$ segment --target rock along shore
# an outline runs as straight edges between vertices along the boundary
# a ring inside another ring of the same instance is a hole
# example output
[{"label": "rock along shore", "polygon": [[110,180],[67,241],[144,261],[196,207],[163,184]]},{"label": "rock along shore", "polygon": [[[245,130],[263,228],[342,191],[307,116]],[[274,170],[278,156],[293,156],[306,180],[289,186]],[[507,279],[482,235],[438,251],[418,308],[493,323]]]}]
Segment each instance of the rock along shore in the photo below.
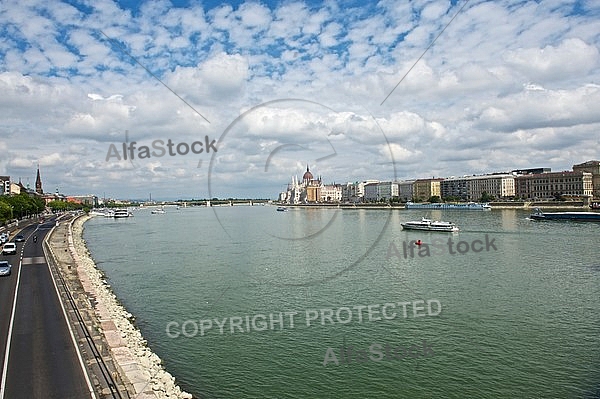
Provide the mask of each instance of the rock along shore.
[{"label": "rock along shore", "polygon": [[[71,223],[62,222],[54,233],[60,237],[67,236],[68,250],[63,251],[58,258],[59,267],[67,279],[76,277],[85,296],[89,299],[89,307],[93,316],[92,324],[101,332],[103,344],[107,346],[116,371],[126,387],[129,397],[137,399],[193,399],[192,395],[183,391],[175,384],[175,378],[164,369],[161,359],[148,348],[147,343],[139,331],[132,323],[133,317],[120,303],[105,279],[103,272],[97,268],[83,239],[83,225],[91,216],[80,216]],[[75,271],[71,267],[69,261],[60,260],[67,254],[71,255]],[[59,253],[55,239],[50,239],[50,245],[55,253]]]}]

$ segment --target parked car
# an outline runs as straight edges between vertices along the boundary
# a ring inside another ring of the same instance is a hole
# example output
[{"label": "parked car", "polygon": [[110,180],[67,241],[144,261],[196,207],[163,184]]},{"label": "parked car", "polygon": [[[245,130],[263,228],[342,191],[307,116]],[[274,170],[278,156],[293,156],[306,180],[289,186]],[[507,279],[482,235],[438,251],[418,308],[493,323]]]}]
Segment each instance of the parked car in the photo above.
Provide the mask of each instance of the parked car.
[{"label": "parked car", "polygon": [[4,260],[0,260],[0,276],[7,276],[11,274],[11,265],[8,261]]},{"label": "parked car", "polygon": [[14,239],[15,242],[21,242],[25,241],[25,237],[23,235],[19,234],[20,235],[16,235]]},{"label": "parked car", "polygon": [[16,254],[17,250],[17,247],[15,243],[11,242],[3,244],[2,253],[4,255]]}]

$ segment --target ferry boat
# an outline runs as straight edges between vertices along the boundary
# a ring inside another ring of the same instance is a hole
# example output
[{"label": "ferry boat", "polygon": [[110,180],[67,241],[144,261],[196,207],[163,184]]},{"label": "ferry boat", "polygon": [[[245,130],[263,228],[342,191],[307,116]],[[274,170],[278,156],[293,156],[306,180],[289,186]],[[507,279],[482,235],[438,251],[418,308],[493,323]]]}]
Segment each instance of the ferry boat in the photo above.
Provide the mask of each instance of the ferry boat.
[{"label": "ferry boat", "polygon": [[553,212],[547,213],[543,212],[538,208],[528,217],[533,220],[562,220],[585,221],[591,221],[600,222],[600,213],[594,212]]},{"label": "ferry boat", "polygon": [[131,214],[128,209],[115,209],[113,215],[114,218],[126,218],[130,216],[131,216]]},{"label": "ferry boat", "polygon": [[451,222],[441,221],[433,221],[430,219],[422,218],[421,221],[411,221],[401,224],[403,229],[410,230],[440,231],[443,232],[458,232],[459,228],[455,224]]},{"label": "ferry boat", "polygon": [[419,204],[411,202],[407,202],[405,205],[405,209],[439,209],[462,210],[491,210],[491,206],[487,203],[477,203],[473,202],[465,203],[431,203]]}]

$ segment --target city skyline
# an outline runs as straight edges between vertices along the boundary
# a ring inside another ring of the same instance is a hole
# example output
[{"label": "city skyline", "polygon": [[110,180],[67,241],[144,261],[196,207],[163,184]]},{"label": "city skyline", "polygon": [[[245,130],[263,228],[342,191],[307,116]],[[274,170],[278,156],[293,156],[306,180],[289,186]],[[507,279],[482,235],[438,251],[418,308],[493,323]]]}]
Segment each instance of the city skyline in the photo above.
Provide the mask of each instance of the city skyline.
[{"label": "city skyline", "polygon": [[[35,168],[39,162],[46,190],[79,195],[94,193],[115,198],[186,198],[271,197],[308,163],[330,182],[460,176],[534,167],[548,167],[555,171],[570,170],[573,164],[599,158],[597,147],[600,59],[598,28],[599,4],[565,1],[550,3],[497,1],[361,2],[303,2],[167,3],[107,1],[93,5],[71,2],[7,4],[0,14],[3,40],[0,44],[0,82],[4,116],[0,125],[0,173],[33,185]],[[121,160],[114,155],[133,143],[153,150],[155,143],[175,143],[159,156]]]},{"label": "city skyline", "polygon": [[[43,191],[39,165],[37,166],[35,184],[34,188],[28,183],[23,183],[21,176],[17,179],[10,176],[0,176],[5,179],[9,179],[11,183],[17,184],[39,194],[51,195],[58,194],[63,197],[68,196],[94,196],[103,201],[117,200],[122,201],[151,201],[164,201],[221,199],[281,199],[281,195],[288,191],[299,182],[306,180],[306,173],[310,173],[310,180],[314,177],[308,163],[303,175],[300,179],[297,174],[291,176],[291,180],[279,186],[285,187],[284,191],[269,194],[261,197],[257,196],[241,195],[233,197],[185,197],[178,195],[167,197],[155,196],[153,199],[151,191],[147,196],[133,197],[106,196],[106,193],[89,192],[85,194],[60,192],[57,187],[56,191]],[[599,160],[590,160],[574,163],[570,169],[557,171],[544,167],[534,167],[490,172],[482,174],[475,174],[436,176],[427,177],[423,176],[415,177],[409,177],[405,179],[381,179],[374,177],[358,180],[327,181],[321,174],[316,176],[314,181],[323,187],[345,186],[360,183],[365,184],[390,183],[395,184],[412,183],[420,181],[439,180],[439,181],[450,180],[491,177],[505,175],[521,176],[531,174],[549,174],[572,173],[575,166],[581,167],[585,164],[598,164]],[[594,183],[596,187],[598,183]]]}]

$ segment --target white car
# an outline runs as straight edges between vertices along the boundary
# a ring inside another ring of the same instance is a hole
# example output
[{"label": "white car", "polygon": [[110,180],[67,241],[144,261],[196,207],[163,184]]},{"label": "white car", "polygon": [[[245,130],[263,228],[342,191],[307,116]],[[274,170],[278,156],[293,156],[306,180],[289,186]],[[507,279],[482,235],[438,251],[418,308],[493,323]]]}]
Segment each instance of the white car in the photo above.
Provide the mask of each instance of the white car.
[{"label": "white car", "polygon": [[10,242],[5,244],[4,245],[2,249],[2,254],[5,255],[16,254],[17,250],[17,247],[15,243]]},{"label": "white car", "polygon": [[4,260],[0,260],[0,276],[7,276],[11,274],[11,265],[8,261]]}]

